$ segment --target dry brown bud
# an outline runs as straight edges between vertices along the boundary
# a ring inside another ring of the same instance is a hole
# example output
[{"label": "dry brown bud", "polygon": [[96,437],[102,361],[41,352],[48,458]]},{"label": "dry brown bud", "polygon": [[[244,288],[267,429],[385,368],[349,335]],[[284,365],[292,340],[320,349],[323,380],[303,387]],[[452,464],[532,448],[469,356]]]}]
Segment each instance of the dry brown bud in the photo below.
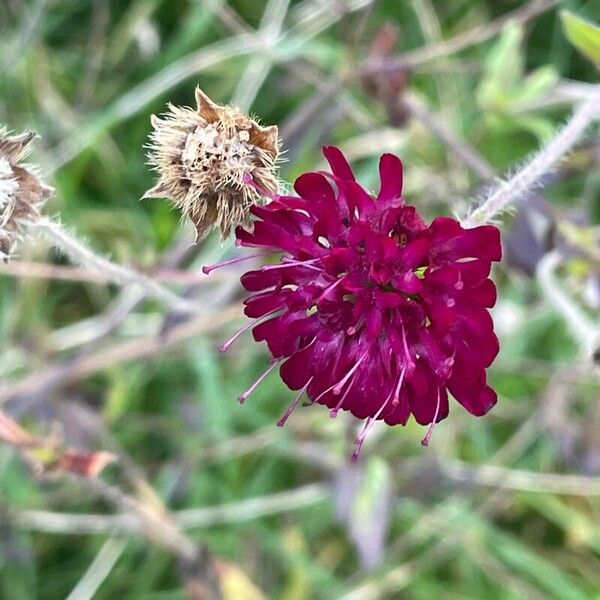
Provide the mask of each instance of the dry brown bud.
[{"label": "dry brown bud", "polygon": [[147,192],[144,197],[168,198],[189,217],[196,228],[198,239],[204,237],[212,227],[218,228],[223,239],[228,235],[232,226],[248,222],[250,206],[261,201],[262,196],[248,180],[250,176],[256,186],[271,193],[279,189],[274,167],[279,153],[278,130],[276,126],[263,127],[233,107],[218,105],[196,87],[197,110],[169,105],[169,111],[160,118],[152,116],[153,131],[150,136],[148,162],[159,175],[157,184]]},{"label": "dry brown bud", "polygon": [[21,232],[21,222],[29,220],[33,220],[39,216],[39,210],[43,203],[51,196],[53,189],[43,184],[29,166],[23,165],[22,160],[29,154],[31,143],[35,136],[34,132],[26,132],[18,135],[10,136],[5,128],[0,127],[0,259],[6,259],[11,255]]}]

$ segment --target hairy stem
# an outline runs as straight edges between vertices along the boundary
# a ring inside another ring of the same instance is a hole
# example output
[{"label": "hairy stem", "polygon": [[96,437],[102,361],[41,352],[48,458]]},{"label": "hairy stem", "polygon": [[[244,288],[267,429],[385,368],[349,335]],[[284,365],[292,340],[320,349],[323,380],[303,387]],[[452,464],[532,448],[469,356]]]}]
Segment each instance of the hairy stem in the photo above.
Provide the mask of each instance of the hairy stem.
[{"label": "hairy stem", "polygon": [[502,182],[488,198],[464,220],[463,225],[467,227],[474,227],[491,221],[503,211],[512,203],[525,196],[531,189],[575,144],[587,128],[600,114],[600,86],[595,86],[591,95],[574,112],[571,118],[567,123],[548,144],[535,155],[526,165],[507,181]]},{"label": "hairy stem", "polygon": [[99,274],[107,280],[122,287],[137,286],[146,296],[160,301],[171,310],[188,313],[197,313],[201,311],[197,303],[185,300],[179,296],[149,277],[133,269],[115,263],[97,254],[83,243],[66,231],[60,224],[45,218],[40,218],[29,223],[30,228],[38,231],[57,248],[61,250],[68,258],[85,269]]}]

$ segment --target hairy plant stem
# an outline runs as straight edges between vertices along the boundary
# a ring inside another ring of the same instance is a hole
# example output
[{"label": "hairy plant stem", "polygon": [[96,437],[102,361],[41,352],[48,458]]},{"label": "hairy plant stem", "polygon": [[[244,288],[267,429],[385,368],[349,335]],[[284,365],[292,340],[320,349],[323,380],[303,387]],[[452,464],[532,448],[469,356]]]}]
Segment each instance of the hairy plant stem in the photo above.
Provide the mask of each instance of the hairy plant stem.
[{"label": "hairy plant stem", "polygon": [[600,116],[600,86],[595,86],[590,96],[576,109],[568,122],[530,161],[511,178],[501,183],[490,196],[463,221],[463,226],[471,228],[492,221],[513,203],[526,195],[531,189],[564,155],[568,153],[591,123]]},{"label": "hairy plant stem", "polygon": [[95,252],[63,228],[60,224],[49,219],[41,217],[28,223],[32,231],[37,230],[50,242],[76,264],[93,273],[97,273],[107,280],[121,287],[135,286],[141,290],[145,296],[158,300],[171,310],[186,313],[200,313],[200,308],[199,304],[182,298],[146,275],[128,267],[114,263]]}]

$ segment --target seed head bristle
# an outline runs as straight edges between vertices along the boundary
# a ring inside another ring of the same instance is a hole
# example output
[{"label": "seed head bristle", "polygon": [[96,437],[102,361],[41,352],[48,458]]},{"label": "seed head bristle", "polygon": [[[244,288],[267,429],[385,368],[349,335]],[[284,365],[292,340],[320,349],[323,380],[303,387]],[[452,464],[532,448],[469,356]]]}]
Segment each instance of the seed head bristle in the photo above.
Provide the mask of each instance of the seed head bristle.
[{"label": "seed head bristle", "polygon": [[31,150],[31,144],[36,135],[33,131],[11,136],[6,128],[0,126],[0,260],[6,260],[13,252],[22,232],[22,222],[33,220],[39,216],[39,210],[43,204],[53,194],[53,189],[45,185],[36,175],[33,168],[22,163]]},{"label": "seed head bristle", "polygon": [[[222,238],[227,237],[233,225],[247,224],[251,205],[261,202],[262,197],[257,188],[276,193],[279,187],[275,172],[279,151],[278,130],[276,126],[264,127],[235,108],[214,103],[200,88],[196,88],[195,95],[198,108],[180,107],[169,104],[168,111],[160,117],[152,116],[153,131],[150,135],[148,163],[158,174],[157,184],[145,193],[144,197],[169,198],[195,225],[198,240],[202,238],[214,227],[219,230]],[[247,175],[253,179],[254,186],[247,184]]]}]

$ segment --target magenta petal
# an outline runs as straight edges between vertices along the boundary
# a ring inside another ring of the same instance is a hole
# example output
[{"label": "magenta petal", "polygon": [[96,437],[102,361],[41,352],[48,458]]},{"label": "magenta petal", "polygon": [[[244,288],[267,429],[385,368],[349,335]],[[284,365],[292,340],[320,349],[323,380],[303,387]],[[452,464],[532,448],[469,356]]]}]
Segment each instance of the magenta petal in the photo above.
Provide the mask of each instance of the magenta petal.
[{"label": "magenta petal", "polygon": [[485,225],[476,228],[465,230],[463,235],[454,242],[455,249],[463,256],[475,257],[492,261],[500,261],[502,254],[499,231],[496,227],[489,225]]},{"label": "magenta petal", "polygon": [[491,225],[486,225],[464,230],[456,220],[445,217],[436,217],[430,227],[437,247],[436,258],[449,261],[454,261],[468,258],[493,261],[499,261],[502,254],[499,229]]},{"label": "magenta petal", "polygon": [[457,326],[455,334],[457,339],[462,339],[470,349],[474,364],[482,364],[486,367],[492,363],[499,351],[499,341],[492,328],[492,322],[488,312],[484,308],[473,305],[468,315],[462,314],[460,320],[462,325]]},{"label": "magenta petal", "polygon": [[490,332],[484,336],[475,337],[470,332],[465,334],[465,338],[473,353],[477,355],[477,361],[485,367],[489,367],[493,362],[498,354],[500,349],[499,341],[496,335],[492,332]]},{"label": "magenta petal", "polygon": [[401,196],[403,180],[403,168],[400,159],[394,155],[387,153],[381,156],[379,164],[379,169],[381,185],[377,200],[382,200],[398,198]]},{"label": "magenta petal", "polygon": [[377,336],[381,328],[383,319],[381,310],[375,309],[368,313],[365,317],[367,335],[373,338]]},{"label": "magenta petal", "polygon": [[430,226],[430,229],[436,242],[440,243],[459,236],[465,231],[457,221],[449,217],[435,217]]},{"label": "magenta petal", "polygon": [[462,302],[457,307],[459,311],[462,323],[466,325],[469,331],[473,332],[473,335],[480,338],[486,338],[493,330],[493,322],[490,313],[484,308],[470,302]]},{"label": "magenta petal", "polygon": [[396,293],[388,292],[379,290],[373,291],[373,298],[376,304],[380,309],[384,309],[395,308],[405,303],[407,301],[403,297]]},{"label": "magenta petal", "polygon": [[393,278],[392,281],[393,284],[397,289],[410,294],[414,294],[419,293],[422,289],[423,285],[422,280],[418,277],[412,272],[409,271]]},{"label": "magenta petal", "polygon": [[[412,414],[417,422],[422,425],[427,425],[433,422],[438,422],[446,418],[449,412],[449,407],[447,393],[445,388],[440,388],[431,381],[427,393],[421,396],[411,396],[409,401]],[[439,408],[438,405],[438,392],[439,394]]]},{"label": "magenta petal", "polygon": [[476,287],[484,282],[490,273],[491,264],[489,261],[477,260],[467,262],[445,264],[434,269],[428,269],[425,273],[425,284],[435,292],[435,290],[445,290],[455,292],[463,290],[468,292],[471,288]]},{"label": "magenta petal", "polygon": [[426,394],[428,387],[428,376],[430,373],[429,369],[424,364],[423,359],[415,359],[415,367],[412,373],[406,377],[405,383],[407,383],[411,391],[410,397],[420,397]]},{"label": "magenta petal", "polygon": [[403,250],[402,255],[402,263],[405,269],[414,269],[423,265],[430,249],[431,243],[427,238],[421,237],[409,242]]},{"label": "magenta petal", "polygon": [[350,216],[350,221],[354,221],[354,216],[355,210],[358,210],[359,215],[365,215],[373,208],[373,200],[367,192],[357,183],[353,180],[345,180],[347,181],[338,182],[338,186],[342,195],[345,200]]},{"label": "magenta petal", "polygon": [[327,180],[321,173],[309,172],[298,177],[294,184],[294,188],[300,196],[314,202],[320,202],[333,203],[335,200],[335,195],[331,186]]},{"label": "magenta petal", "polygon": [[322,151],[331,168],[332,173],[337,177],[343,180],[354,181],[354,175],[350,166],[343,154],[336,146],[324,146]]},{"label": "magenta petal", "polygon": [[365,361],[357,371],[355,380],[348,394],[345,406],[349,410],[359,419],[363,419],[375,416],[386,400],[388,388],[383,385],[383,378],[379,363],[371,361]]},{"label": "magenta petal", "polygon": [[405,205],[400,208],[397,224],[400,229],[402,229],[405,234],[407,231],[417,233],[427,228],[426,227],[425,223],[420,215],[414,206]]},{"label": "magenta petal", "polygon": [[[259,238],[255,238],[253,232],[250,232],[239,225],[235,230],[236,239],[241,246],[248,247],[261,247],[268,246],[268,244],[265,244],[263,240]],[[276,246],[273,247],[275,250]]]},{"label": "magenta petal", "polygon": [[472,301],[482,305],[482,306],[490,308],[495,305],[497,293],[496,292],[496,288],[494,284],[491,280],[487,279],[482,282],[481,284],[476,287],[470,289],[464,294]]},{"label": "magenta petal", "polygon": [[420,337],[418,345],[419,353],[427,363],[432,372],[440,378],[446,380],[450,376],[451,370],[451,366],[446,355],[443,351],[440,343],[436,340],[434,335],[427,329],[423,329],[420,333]]},{"label": "magenta petal", "polygon": [[483,416],[497,403],[497,395],[495,391],[485,383],[485,375],[483,371],[477,383],[468,386],[464,386],[452,379],[448,382],[448,387],[450,391],[455,398],[467,411],[476,416]]},{"label": "magenta petal", "polygon": [[310,379],[310,370],[309,366],[312,358],[313,346],[308,346],[293,355],[283,363],[280,369],[280,375],[282,379],[291,390],[298,390],[304,387]]},{"label": "magenta petal", "polygon": [[[470,349],[464,345],[459,345],[455,351],[454,358],[454,363],[452,369],[452,376],[453,380],[461,382],[465,385],[470,385],[479,377],[485,368],[483,362],[479,360],[480,357],[475,353],[474,357]],[[477,359],[475,362],[473,358]]]},{"label": "magenta petal", "polygon": [[473,286],[485,280],[490,275],[491,267],[491,261],[479,259],[478,260],[462,263],[454,263],[454,267],[460,272],[460,279],[464,284]]},{"label": "magenta petal", "polygon": [[326,268],[331,272],[338,274],[349,269],[355,260],[355,252],[350,248],[335,248],[326,256],[321,261],[324,267]]},{"label": "magenta petal", "polygon": [[283,290],[281,293],[277,294],[270,292],[253,296],[244,301],[245,306],[244,313],[251,318],[258,318],[285,306],[288,299],[288,290]]},{"label": "magenta petal", "polygon": [[265,271],[255,270],[245,273],[241,278],[241,282],[245,289],[249,291],[258,291],[281,284],[281,272],[275,270]]},{"label": "magenta petal", "polygon": [[280,323],[281,317],[274,317],[274,318],[264,321],[255,326],[252,330],[253,336],[256,342],[263,341],[275,336],[273,334],[280,334]]},{"label": "magenta petal", "polygon": [[398,424],[405,425],[410,417],[411,412],[407,394],[403,392],[400,396],[399,401],[397,405],[393,405],[390,411],[385,417],[385,422],[389,425],[393,426]]}]

